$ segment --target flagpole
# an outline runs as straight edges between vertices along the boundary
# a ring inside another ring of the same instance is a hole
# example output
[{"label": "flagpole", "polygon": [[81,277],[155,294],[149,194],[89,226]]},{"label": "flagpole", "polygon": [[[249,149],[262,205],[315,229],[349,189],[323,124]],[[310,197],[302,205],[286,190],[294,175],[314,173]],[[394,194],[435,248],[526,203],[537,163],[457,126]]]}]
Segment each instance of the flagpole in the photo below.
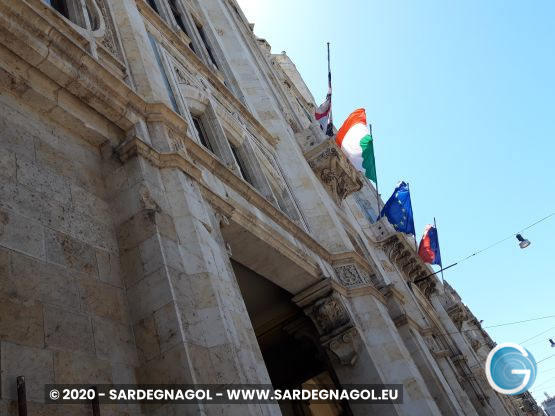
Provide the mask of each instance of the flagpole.
[{"label": "flagpole", "polygon": [[331,86],[331,74],[330,57],[330,44],[331,43],[327,42],[327,50],[328,68],[328,82],[330,88]]},{"label": "flagpole", "polygon": [[[378,209],[377,218],[378,220],[380,218],[380,214],[381,208],[379,190],[377,175],[377,168],[375,154],[375,147],[374,149],[374,164],[376,171],[376,187],[375,185],[376,193],[377,205]],[[372,126],[373,125],[369,124],[369,129],[370,135],[373,141],[373,139]]]},{"label": "flagpole", "polygon": [[[331,94],[330,97],[330,105],[328,119],[326,129],[326,135],[331,136],[329,137],[333,136],[333,124],[332,109]],[[327,42],[327,50],[328,72],[328,92],[330,95],[332,90],[331,79],[331,71],[330,48],[330,42]]]},{"label": "flagpole", "polygon": [[[442,264],[440,264],[440,268],[442,283],[443,287],[445,287],[444,284],[444,280],[443,269]],[[439,245],[439,243],[439,236],[437,227],[436,223],[436,219],[434,216],[434,227],[436,230],[436,234],[438,242]],[[438,250],[439,248],[439,246],[438,245]]]},{"label": "flagpole", "polygon": [[[416,239],[415,230],[413,236],[413,237],[415,244],[415,250],[417,254],[418,252],[418,244]],[[407,181],[407,188],[410,195],[410,185]],[[413,212],[413,223],[414,221],[414,210]],[[411,203],[411,210],[412,208],[412,201]]]}]

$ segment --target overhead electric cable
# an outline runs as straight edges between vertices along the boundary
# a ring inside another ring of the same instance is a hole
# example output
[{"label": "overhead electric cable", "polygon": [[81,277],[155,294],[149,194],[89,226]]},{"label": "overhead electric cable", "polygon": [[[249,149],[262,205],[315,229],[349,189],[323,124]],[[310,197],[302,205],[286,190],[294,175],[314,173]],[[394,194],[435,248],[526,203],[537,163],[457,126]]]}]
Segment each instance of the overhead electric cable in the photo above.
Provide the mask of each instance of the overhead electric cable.
[{"label": "overhead electric cable", "polygon": [[551,318],[555,318],[555,315],[549,315],[551,316],[547,316],[529,319],[527,320],[517,321],[501,324],[491,326],[483,327],[486,328],[492,328],[516,324],[529,322],[534,321]]},{"label": "overhead electric cable", "polygon": [[548,215],[526,227],[515,233],[513,233],[506,237],[492,244],[469,255],[455,262],[450,265],[443,268],[424,277],[415,280],[413,283],[417,283],[427,279],[432,276],[447,269],[459,264],[473,257],[498,245],[507,240],[540,223],[555,215],[555,212]]},{"label": "overhead electric cable", "polygon": [[[530,322],[540,320],[546,319],[555,318],[555,315],[549,315],[551,316],[546,316],[534,318],[529,319],[525,320],[509,322],[501,324],[491,325],[493,326],[486,326],[482,327],[482,329],[486,329],[499,327],[512,325]],[[446,332],[440,333],[437,335],[449,335],[467,332],[471,332],[477,329],[467,329],[465,330],[458,331],[452,332]]]},{"label": "overhead electric cable", "polygon": [[[528,348],[532,348],[530,347],[541,344],[547,344],[549,342],[548,338],[545,338],[528,345]],[[555,335],[553,336],[554,338],[555,336]]]},{"label": "overhead electric cable", "polygon": [[548,329],[544,331],[543,331],[532,337],[527,339],[527,340],[520,342],[520,344],[523,344],[540,336],[554,329],[555,329],[555,327],[552,327]]},{"label": "overhead electric cable", "polygon": [[552,354],[552,355],[542,359],[542,360],[537,361],[536,363],[538,364],[551,358],[555,357],[555,354]]}]

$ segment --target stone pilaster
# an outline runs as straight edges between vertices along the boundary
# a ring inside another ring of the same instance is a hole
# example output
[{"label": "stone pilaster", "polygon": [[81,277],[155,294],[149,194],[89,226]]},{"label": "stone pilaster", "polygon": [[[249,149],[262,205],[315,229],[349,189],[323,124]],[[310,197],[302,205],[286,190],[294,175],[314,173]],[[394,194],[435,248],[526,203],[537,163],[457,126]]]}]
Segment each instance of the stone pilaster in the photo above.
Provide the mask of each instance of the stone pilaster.
[{"label": "stone pilaster", "polygon": [[[205,383],[226,385],[236,383],[271,384],[238,286],[235,280],[226,248],[220,233],[220,218],[203,199],[197,181],[176,168],[157,168],[139,154],[126,153],[121,167],[114,170],[107,180],[113,183],[113,205],[117,223],[118,243],[121,251],[127,297],[139,358],[137,372],[138,382],[145,383],[201,384]],[[191,412],[208,414],[280,414],[277,405],[234,405],[188,406]],[[168,413],[181,408],[166,405]]]},{"label": "stone pilaster", "polygon": [[431,302],[434,307],[446,333],[447,333],[458,350],[456,353],[451,352],[450,359],[459,371],[459,381],[472,401],[477,412],[481,415],[491,414],[502,415],[508,414],[504,404],[497,394],[489,385],[486,380],[483,366],[479,361],[474,351],[463,335],[459,332],[466,317],[461,308],[453,307],[458,303],[455,301],[450,301],[447,305],[447,311],[441,296],[436,292],[431,295]]},{"label": "stone pilaster", "polygon": [[156,62],[156,59],[142,16],[137,8],[134,0],[122,0],[111,2],[116,23],[118,26],[122,38],[122,42],[129,64],[129,68],[138,93],[144,97],[148,102],[163,102],[170,106],[169,97],[164,86],[163,76]]}]

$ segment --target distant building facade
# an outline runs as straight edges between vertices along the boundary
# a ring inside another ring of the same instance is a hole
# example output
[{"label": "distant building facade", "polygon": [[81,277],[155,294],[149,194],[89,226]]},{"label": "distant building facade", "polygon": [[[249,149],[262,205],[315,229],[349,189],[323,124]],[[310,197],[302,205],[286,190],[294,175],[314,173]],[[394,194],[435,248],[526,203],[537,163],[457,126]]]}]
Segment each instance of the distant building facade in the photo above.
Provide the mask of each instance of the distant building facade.
[{"label": "distant building facade", "polygon": [[542,404],[543,407],[548,416],[555,416],[555,396],[551,397],[547,396],[547,392],[546,394],[547,398],[546,399]]},{"label": "distant building facade", "polygon": [[282,389],[308,386],[385,383],[404,385],[404,404],[386,406],[334,403],[321,408],[311,403],[224,405],[102,406],[102,415],[160,416],[233,414],[242,415],[526,415],[517,402],[490,389],[483,367],[493,343],[453,289],[435,277],[419,280],[432,272],[416,255],[413,241],[396,232],[386,220],[378,220],[375,188],[351,167],[336,145],[324,136],[313,117],[315,101],[287,54],[272,54],[267,42],[257,37],[234,0],[5,0],[0,3],[0,343],[1,392],[0,415],[16,415],[15,377],[26,376],[29,415],[89,415],[87,407],[44,405],[45,383],[121,384],[271,384]]}]

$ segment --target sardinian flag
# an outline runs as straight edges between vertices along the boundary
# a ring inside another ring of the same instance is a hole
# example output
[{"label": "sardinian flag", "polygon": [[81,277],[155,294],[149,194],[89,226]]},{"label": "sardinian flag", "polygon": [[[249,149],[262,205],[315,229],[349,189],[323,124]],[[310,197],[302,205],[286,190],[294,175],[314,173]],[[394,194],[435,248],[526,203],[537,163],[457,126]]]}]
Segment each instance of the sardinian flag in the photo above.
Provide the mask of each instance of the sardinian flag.
[{"label": "sardinian flag", "polygon": [[333,136],[333,125],[331,107],[331,97],[332,93],[331,78],[330,59],[329,48],[329,43],[327,44],[328,50],[328,92],[325,101],[317,108],[315,113],[315,117],[319,123],[321,128],[325,132],[327,136]]}]

